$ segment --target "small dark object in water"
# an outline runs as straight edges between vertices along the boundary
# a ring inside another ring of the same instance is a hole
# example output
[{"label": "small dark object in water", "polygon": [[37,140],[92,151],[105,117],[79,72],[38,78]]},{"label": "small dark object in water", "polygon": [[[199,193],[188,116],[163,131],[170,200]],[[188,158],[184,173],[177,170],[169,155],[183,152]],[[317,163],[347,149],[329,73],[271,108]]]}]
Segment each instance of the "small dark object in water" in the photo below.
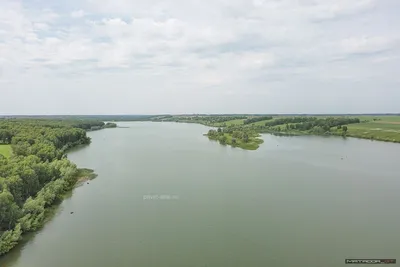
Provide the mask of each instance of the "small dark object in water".
[{"label": "small dark object in water", "polygon": [[89,182],[86,183],[89,184]]},{"label": "small dark object in water", "polygon": [[73,214],[75,212],[70,212],[70,214]]}]

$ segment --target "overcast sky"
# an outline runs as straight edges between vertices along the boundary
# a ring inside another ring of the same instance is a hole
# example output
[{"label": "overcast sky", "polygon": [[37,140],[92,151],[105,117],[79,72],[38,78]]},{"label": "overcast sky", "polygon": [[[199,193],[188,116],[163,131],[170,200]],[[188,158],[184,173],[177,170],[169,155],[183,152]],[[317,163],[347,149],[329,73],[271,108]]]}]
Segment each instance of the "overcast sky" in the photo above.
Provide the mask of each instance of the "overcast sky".
[{"label": "overcast sky", "polygon": [[43,0],[0,0],[0,114],[145,114],[168,113],[335,113],[400,112],[400,0],[392,0],[73,0],[65,1]]}]

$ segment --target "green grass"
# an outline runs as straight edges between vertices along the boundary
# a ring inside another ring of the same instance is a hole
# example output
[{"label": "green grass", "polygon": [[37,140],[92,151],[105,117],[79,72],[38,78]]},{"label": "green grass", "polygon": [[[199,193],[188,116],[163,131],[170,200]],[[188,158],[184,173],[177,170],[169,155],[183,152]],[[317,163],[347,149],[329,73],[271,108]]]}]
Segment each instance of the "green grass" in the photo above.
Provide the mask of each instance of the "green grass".
[{"label": "green grass", "polygon": [[376,122],[367,122],[369,123],[364,123],[348,125],[349,129],[365,129],[381,131],[399,131],[400,133],[400,124],[395,124]]},{"label": "green grass", "polygon": [[[369,121],[356,124],[351,124],[347,125],[348,129],[347,136],[352,137],[358,138],[392,142],[400,143],[400,116],[348,116],[358,118],[362,121]],[[341,135],[342,130],[338,130],[331,128],[332,134]],[[293,130],[287,131],[284,127],[286,125],[280,125],[282,131],[290,134]],[[293,131],[293,133],[300,134],[313,134],[308,132]],[[324,118],[331,117],[343,117],[341,116],[324,116]],[[276,129],[276,126],[272,128]]]},{"label": "green grass", "polygon": [[11,156],[12,152],[11,145],[0,145],[0,154],[6,157],[7,158]]},{"label": "green grass", "polygon": [[395,124],[385,123],[381,121],[376,121],[372,122],[364,123],[348,125],[348,132],[347,136],[376,140],[392,142],[400,142],[400,124]]},{"label": "green grass", "polygon": [[238,119],[236,120],[227,121],[224,123],[228,126],[233,125],[243,125],[243,121],[245,120],[241,119]]},{"label": "green grass", "polygon": [[373,121],[373,119],[378,119],[382,121],[396,122],[400,122],[400,116],[355,116],[361,119],[359,120],[366,120]]},{"label": "green grass", "polygon": [[265,120],[252,123],[248,124],[249,125],[257,125],[264,126],[266,122],[269,122],[274,120],[276,118],[269,120]]}]

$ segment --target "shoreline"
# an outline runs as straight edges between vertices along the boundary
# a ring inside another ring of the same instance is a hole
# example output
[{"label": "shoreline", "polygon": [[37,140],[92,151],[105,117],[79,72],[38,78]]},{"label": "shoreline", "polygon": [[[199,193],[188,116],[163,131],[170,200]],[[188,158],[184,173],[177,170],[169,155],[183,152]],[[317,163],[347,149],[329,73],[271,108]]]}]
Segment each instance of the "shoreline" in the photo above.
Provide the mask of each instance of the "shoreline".
[{"label": "shoreline", "polygon": [[[31,215],[30,213],[25,216],[20,218],[16,227],[14,228],[0,233],[0,237],[3,238],[5,234],[13,235],[15,232],[19,237],[13,237],[6,251],[0,254],[0,259],[4,258],[9,253],[24,244],[33,236],[37,233],[53,218],[56,213],[58,208],[63,201],[70,196],[75,189],[81,186],[86,182],[94,179],[98,176],[93,169],[83,168],[78,168],[75,163],[68,159],[68,152],[84,147],[90,144],[90,137],[89,139],[89,143],[85,143],[77,142],[68,144],[59,150],[62,151],[62,159],[65,159],[72,164],[75,165],[75,173],[71,175],[69,182],[67,182],[64,188],[59,191],[50,205],[44,206],[42,214],[38,215]],[[30,216],[38,216],[37,219],[36,225],[26,231],[21,229],[22,222],[20,220],[26,217],[30,220]],[[40,194],[42,194],[46,188],[51,182],[49,182],[42,187],[36,195],[32,197],[32,201],[36,201]],[[53,181],[57,181],[65,178],[63,177]],[[116,127],[107,127],[111,129]],[[108,129],[106,127],[101,129]]]},{"label": "shoreline", "polygon": [[[277,136],[285,136],[289,137],[302,136],[338,137],[347,138],[352,138],[364,140],[368,140],[388,143],[399,144],[400,140],[397,140],[393,138],[383,137],[375,135],[363,135],[355,133],[351,133],[351,127],[344,135],[342,132],[334,131],[327,133],[320,134],[316,133],[300,131],[275,131],[272,129],[261,129],[253,128],[241,124],[239,125],[234,125],[234,127],[243,127],[243,131],[247,129],[251,131],[254,131],[259,134],[269,134]],[[212,128],[212,129],[223,128],[221,129],[229,128],[229,126],[216,125],[211,123],[204,122],[198,121],[180,120],[168,121],[161,121],[147,120],[150,122],[171,122],[178,123],[197,124]],[[260,147],[249,149],[245,147],[237,146],[233,146],[228,143],[224,144],[224,143],[220,145],[229,145],[233,147],[238,147],[247,150],[256,150]],[[219,142],[219,140],[214,138],[210,138],[207,133],[202,136],[207,136],[210,140]],[[258,144],[262,144],[262,142]]]}]

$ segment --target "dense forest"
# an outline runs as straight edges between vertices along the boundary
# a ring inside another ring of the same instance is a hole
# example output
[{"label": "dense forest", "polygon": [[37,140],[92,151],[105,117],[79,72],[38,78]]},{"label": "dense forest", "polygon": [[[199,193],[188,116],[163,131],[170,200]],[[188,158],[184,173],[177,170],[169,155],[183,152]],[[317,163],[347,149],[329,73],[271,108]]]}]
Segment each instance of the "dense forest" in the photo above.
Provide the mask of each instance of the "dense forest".
[{"label": "dense forest", "polygon": [[244,120],[243,124],[244,122],[244,124],[248,124],[260,121],[268,120],[272,120],[274,118],[271,116],[262,116],[258,117],[255,117]]},{"label": "dense forest", "polygon": [[330,133],[332,127],[335,127],[335,129],[341,129],[342,135],[346,135],[347,131],[347,124],[353,124],[360,123],[360,119],[358,118],[341,117],[339,118],[330,117],[326,118],[306,117],[294,117],[290,118],[284,118],[276,119],[272,121],[265,123],[267,130],[274,126],[273,130],[280,132],[291,132],[289,131],[308,132],[314,134],[321,134]]},{"label": "dense forest", "polygon": [[73,188],[78,177],[78,171],[77,166],[68,160],[65,153],[68,149],[77,145],[90,143],[90,139],[86,134],[86,130],[90,130],[94,127],[105,127],[104,122],[94,121],[75,121],[67,120],[63,121],[18,119],[0,119],[0,143],[12,146],[12,154],[8,159],[0,154],[0,255],[6,253],[18,243],[23,233],[34,231],[41,227],[46,216],[46,209],[61,199],[64,193]]}]

